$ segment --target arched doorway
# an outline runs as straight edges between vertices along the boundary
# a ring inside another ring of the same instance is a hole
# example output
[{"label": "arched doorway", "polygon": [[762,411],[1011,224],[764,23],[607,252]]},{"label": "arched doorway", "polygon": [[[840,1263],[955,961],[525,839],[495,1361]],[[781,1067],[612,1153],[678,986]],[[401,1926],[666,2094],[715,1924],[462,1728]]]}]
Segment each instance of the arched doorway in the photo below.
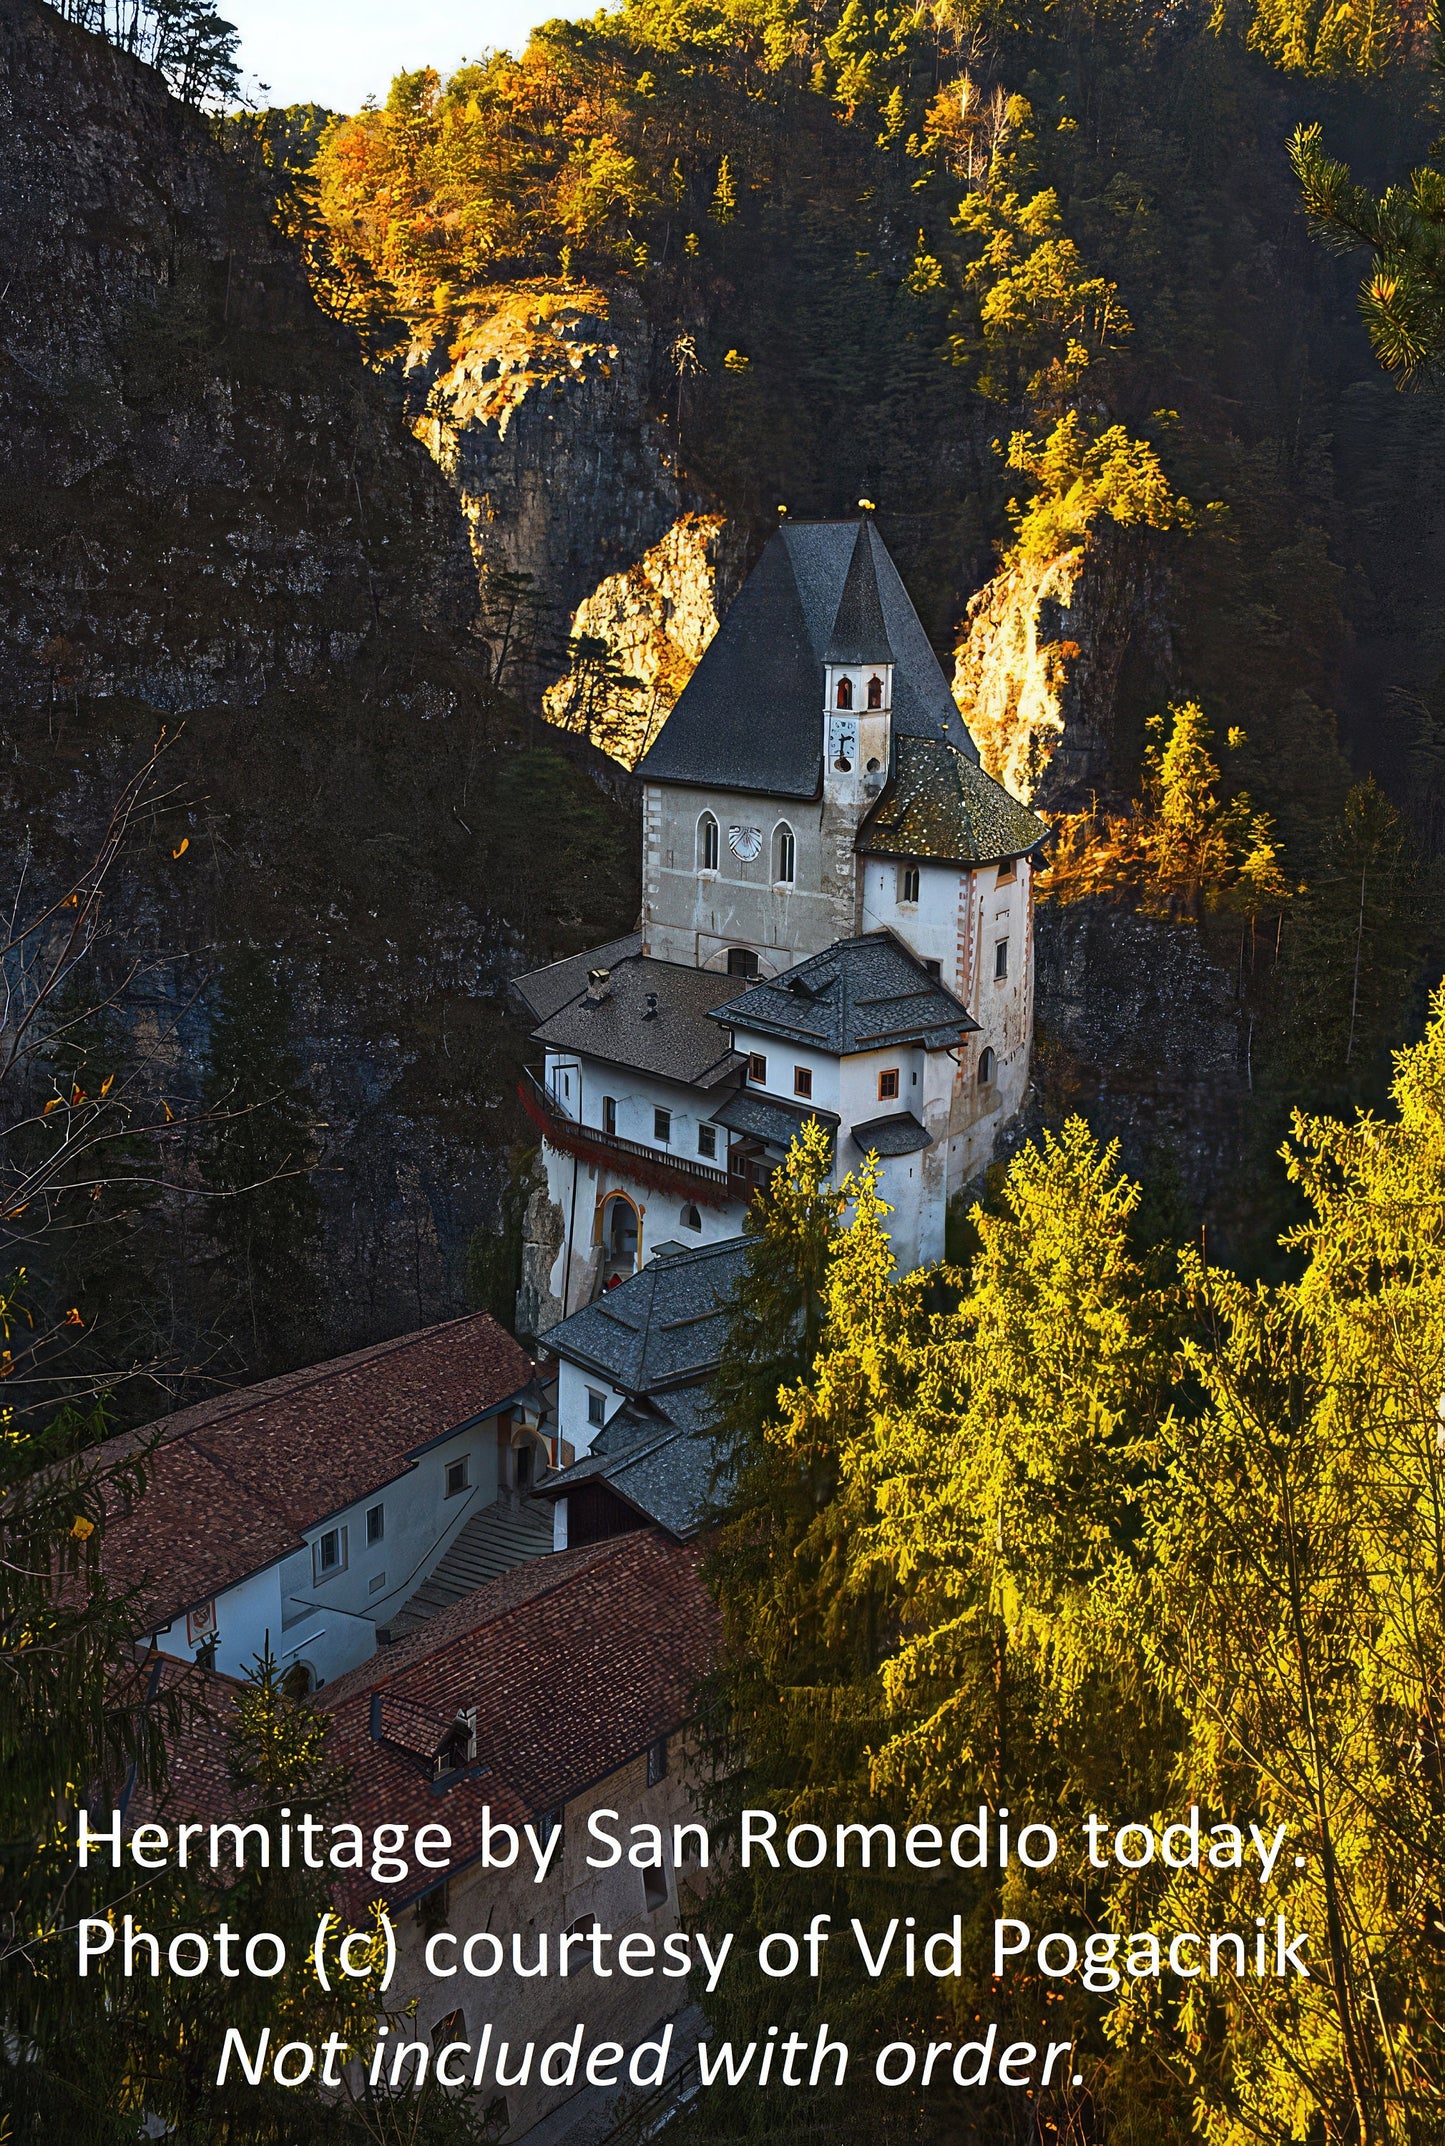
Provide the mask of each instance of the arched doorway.
[{"label": "arched doorway", "polygon": [[603,1252],[601,1285],[605,1290],[627,1279],[636,1271],[639,1240],[639,1219],[637,1209],[625,1193],[614,1193],[604,1204],[601,1217],[601,1239]]}]

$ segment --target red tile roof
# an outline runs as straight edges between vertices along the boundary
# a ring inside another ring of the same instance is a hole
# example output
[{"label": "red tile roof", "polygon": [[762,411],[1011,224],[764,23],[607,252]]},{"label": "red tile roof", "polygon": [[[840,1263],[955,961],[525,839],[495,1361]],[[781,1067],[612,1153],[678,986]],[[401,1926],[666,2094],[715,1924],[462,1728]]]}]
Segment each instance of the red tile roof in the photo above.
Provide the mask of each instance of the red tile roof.
[{"label": "red tile roof", "polygon": [[530,1382],[534,1366],[519,1345],[488,1315],[477,1313],[188,1408],[106,1446],[106,1457],[158,1441],[147,1464],[148,1486],[131,1511],[113,1511],[106,1524],[103,1557],[106,1574],[117,1585],[137,1588],[144,1622],[151,1630],[301,1546],[304,1530],[410,1471],[418,1449],[509,1401]]},{"label": "red tile roof", "polygon": [[[646,1530],[536,1561],[477,1590],[417,1632],[321,1690],[312,1704],[332,1722],[327,1758],[342,1765],[349,1782],[326,1821],[373,1826],[444,1824],[452,1835],[452,1874],[477,1859],[482,1805],[490,1805],[493,1823],[534,1820],[605,1777],[687,1720],[696,1681],[711,1661],[717,1630],[716,1606],[698,1576],[699,1550]],[[215,1818],[235,1801],[224,1779],[223,1680],[210,1679],[218,1704],[178,1737],[160,1816]],[[436,1745],[461,1710],[476,1708],[477,1761],[435,1786],[428,1760],[390,1732],[436,1727]],[[425,1889],[417,1876],[393,1890],[393,1907]],[[358,1877],[352,1904],[358,1908],[379,1889]]]}]

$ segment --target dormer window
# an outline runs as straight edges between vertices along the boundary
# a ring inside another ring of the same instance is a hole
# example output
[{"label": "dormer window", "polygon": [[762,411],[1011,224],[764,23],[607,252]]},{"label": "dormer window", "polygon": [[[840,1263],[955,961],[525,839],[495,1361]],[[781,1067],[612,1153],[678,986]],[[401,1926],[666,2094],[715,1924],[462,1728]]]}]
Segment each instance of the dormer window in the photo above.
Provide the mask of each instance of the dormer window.
[{"label": "dormer window", "polygon": [[870,710],[877,710],[883,707],[883,680],[879,675],[873,674],[869,679],[867,689],[867,705]]},{"label": "dormer window", "polygon": [[853,689],[851,680],[845,676],[839,679],[836,691],[836,706],[841,709],[851,709],[853,705]]}]

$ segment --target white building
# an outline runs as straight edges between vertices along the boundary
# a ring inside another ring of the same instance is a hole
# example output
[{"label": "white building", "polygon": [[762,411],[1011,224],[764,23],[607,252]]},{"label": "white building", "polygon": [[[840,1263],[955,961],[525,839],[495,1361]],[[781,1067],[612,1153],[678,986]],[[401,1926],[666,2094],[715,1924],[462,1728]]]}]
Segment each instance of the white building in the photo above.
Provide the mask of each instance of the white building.
[{"label": "white building", "polygon": [[[135,1590],[137,1624],[161,1650],[241,1677],[268,1647],[292,1693],[311,1692],[369,1658],[392,1627],[407,1631],[493,1573],[551,1549],[551,1514],[530,1505],[529,1488],[565,1456],[540,1431],[544,1400],[525,1352],[486,1314],[476,1314],[196,1405],[124,1439],[148,1454],[144,1492],[107,1517],[103,1568],[112,1586]],[[456,1568],[451,1586],[436,1586],[450,1559]]]},{"label": "white building", "polygon": [[549,1198],[530,1231],[520,1321],[539,1335],[639,1269],[657,1248],[692,1248],[738,1235],[749,1200],[810,1115],[832,1133],[840,1175],[877,1153],[895,1253],[905,1271],[942,1256],[947,1201],[983,1169],[1025,1094],[1032,1032],[1032,857],[1045,826],[984,772],[913,607],[871,521],[787,525],[771,539],[638,771],[644,786],[644,897],[639,933],[519,980],[545,1060],[525,1099],[542,1135]]}]

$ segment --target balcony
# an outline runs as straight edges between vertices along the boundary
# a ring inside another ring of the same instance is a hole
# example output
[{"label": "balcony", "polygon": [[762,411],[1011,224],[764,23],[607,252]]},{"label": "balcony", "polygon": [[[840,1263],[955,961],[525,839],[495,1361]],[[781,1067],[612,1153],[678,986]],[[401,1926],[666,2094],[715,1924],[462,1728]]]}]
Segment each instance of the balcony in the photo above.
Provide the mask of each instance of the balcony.
[{"label": "balcony", "polygon": [[656,1189],[678,1193],[710,1206],[723,1207],[750,1196],[751,1185],[741,1186],[726,1173],[699,1160],[676,1156],[666,1149],[648,1146],[579,1122],[566,1113],[528,1069],[519,1084],[519,1099],[528,1117],[552,1147],[598,1165],[614,1168],[636,1181]]}]

